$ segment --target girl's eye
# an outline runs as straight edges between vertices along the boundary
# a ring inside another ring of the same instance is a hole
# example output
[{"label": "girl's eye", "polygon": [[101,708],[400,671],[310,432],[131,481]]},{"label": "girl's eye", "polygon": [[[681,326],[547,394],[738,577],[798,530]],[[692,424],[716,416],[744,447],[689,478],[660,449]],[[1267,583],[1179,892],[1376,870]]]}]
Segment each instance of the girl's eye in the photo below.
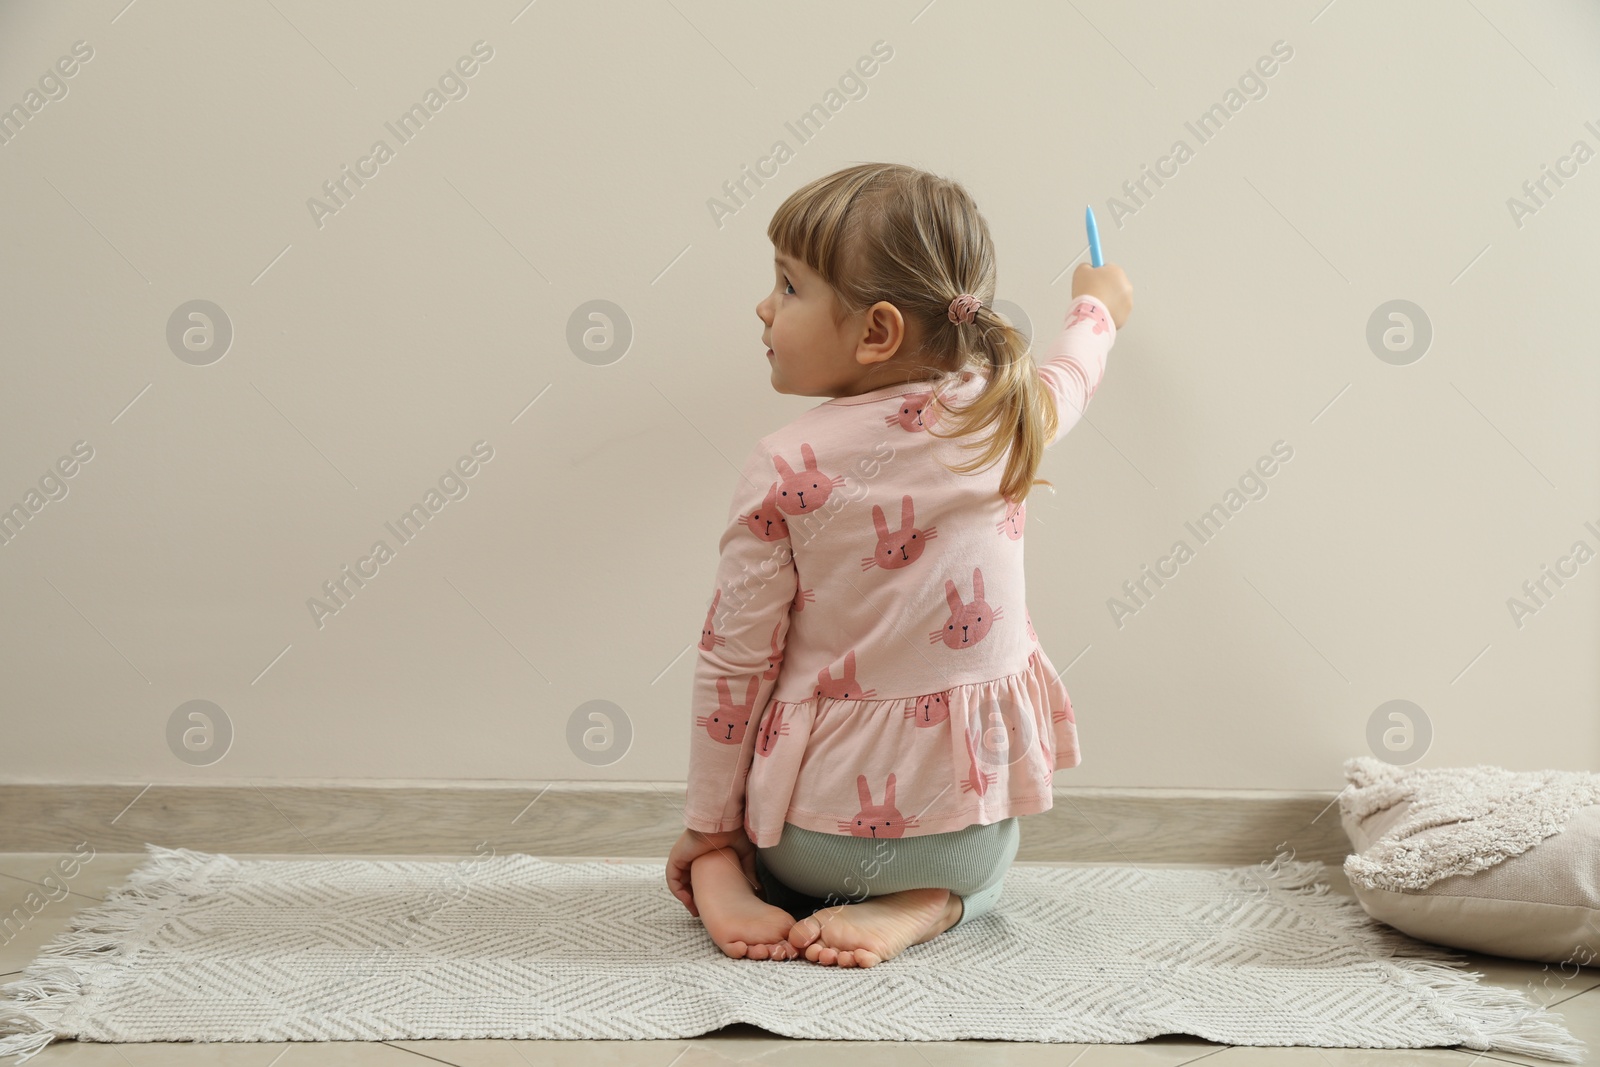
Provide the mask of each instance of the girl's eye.
[{"label": "girl's eye", "polygon": [[784,280],[786,284],[786,288],[792,291],[792,284],[785,276]]}]

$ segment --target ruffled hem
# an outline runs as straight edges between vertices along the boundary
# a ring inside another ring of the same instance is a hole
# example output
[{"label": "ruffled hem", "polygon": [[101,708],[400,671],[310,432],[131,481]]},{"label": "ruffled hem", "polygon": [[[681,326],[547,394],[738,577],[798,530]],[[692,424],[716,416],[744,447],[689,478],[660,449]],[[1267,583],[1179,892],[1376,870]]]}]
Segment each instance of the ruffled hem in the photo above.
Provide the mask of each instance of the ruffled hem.
[{"label": "ruffled hem", "polygon": [[818,832],[892,838],[947,832],[1050,809],[1053,801],[1053,770],[1076,767],[1081,759],[1070,697],[1043,649],[1035,646],[1024,670],[996,680],[959,685],[927,696],[866,700],[816,698],[803,702],[769,701],[759,721],[757,741],[746,784],[744,830],[757,847],[775,847],[786,822]]}]

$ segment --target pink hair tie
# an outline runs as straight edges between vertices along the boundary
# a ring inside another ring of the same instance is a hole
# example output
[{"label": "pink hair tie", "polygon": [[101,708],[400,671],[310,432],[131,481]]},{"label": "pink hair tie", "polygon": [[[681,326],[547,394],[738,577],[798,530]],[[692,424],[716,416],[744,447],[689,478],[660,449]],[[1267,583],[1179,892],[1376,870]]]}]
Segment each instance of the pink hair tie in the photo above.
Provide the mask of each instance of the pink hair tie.
[{"label": "pink hair tie", "polygon": [[975,320],[978,309],[982,306],[982,302],[972,294],[964,293],[954,298],[949,306],[948,317],[951,322],[959,324],[969,324]]}]

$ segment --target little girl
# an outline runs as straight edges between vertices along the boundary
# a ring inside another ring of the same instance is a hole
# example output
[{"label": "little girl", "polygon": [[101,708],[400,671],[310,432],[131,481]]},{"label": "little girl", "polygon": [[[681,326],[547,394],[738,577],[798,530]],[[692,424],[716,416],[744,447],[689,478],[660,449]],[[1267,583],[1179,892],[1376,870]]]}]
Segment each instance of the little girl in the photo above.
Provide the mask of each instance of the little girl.
[{"label": "little girl", "polygon": [[[774,289],[757,305],[776,391],[830,398],[759,441],[744,463],[720,543],[720,563],[699,646],[684,831],[668,859],[668,885],[728,956],[870,967],[992,909],[1018,845],[1018,817],[1052,807],[1052,772],[1080,763],[1073,710],[1065,688],[1038,641],[1024,599],[1025,500],[1045,450],[1075,424],[1101,381],[1110,347],[1131,309],[1131,286],[1118,267],[1079,265],[1065,322],[1037,367],[1021,334],[992,310],[997,265],[987,224],[962,186],[912,167],[864,163],[812,181],[782,203],[766,231],[776,249]],[[961,449],[983,451],[963,466]]]}]

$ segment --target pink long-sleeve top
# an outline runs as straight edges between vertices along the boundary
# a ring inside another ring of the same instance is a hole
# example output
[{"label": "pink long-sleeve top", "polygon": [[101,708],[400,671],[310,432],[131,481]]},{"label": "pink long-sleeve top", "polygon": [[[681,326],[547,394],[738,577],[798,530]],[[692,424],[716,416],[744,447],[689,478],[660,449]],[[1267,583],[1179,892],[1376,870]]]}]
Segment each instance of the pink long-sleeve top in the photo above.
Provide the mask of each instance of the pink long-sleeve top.
[{"label": "pink long-sleeve top", "polygon": [[[974,458],[960,440],[928,434],[933,389],[963,407],[987,381],[969,369],[940,383],[894,385],[821,403],[758,442],[745,461],[733,496],[693,682],[693,719],[685,815],[686,827],[708,833],[742,828],[759,847],[776,846],[785,822],[820,832],[892,838],[942,832],[1050,809],[1053,771],[1080,763],[1074,712],[1066,689],[1038,641],[1026,606],[1023,541],[1027,502],[1012,506],[999,493],[1005,458],[976,473],[958,474],[946,468]],[[1116,331],[1106,306],[1094,296],[1077,297],[1037,371],[1059,412],[1053,443],[1075,425],[1102,379]]]}]

